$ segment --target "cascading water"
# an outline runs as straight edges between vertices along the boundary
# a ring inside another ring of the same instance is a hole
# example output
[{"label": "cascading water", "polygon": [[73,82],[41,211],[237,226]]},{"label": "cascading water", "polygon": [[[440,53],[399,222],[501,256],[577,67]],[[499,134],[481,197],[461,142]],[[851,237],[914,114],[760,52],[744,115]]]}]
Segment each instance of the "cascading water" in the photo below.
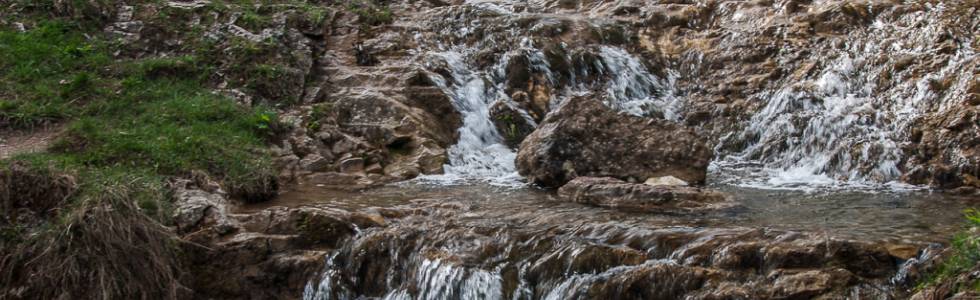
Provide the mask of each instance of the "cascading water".
[{"label": "cascading water", "polygon": [[[505,53],[500,61],[486,71],[479,71],[468,64],[463,57],[467,50],[455,50],[429,53],[427,59],[433,64],[449,70],[447,78],[434,72],[429,76],[452,100],[454,107],[463,115],[463,125],[459,130],[459,141],[448,150],[450,161],[444,168],[445,174],[423,176],[417,179],[424,182],[450,184],[475,180],[487,182],[494,185],[520,186],[522,178],[517,174],[514,161],[517,154],[503,143],[503,139],[491,120],[490,107],[498,101],[514,101],[503,91],[505,72],[509,57],[517,55],[526,57],[531,71],[542,74],[547,84],[554,88],[558,85],[552,70],[541,51],[533,47],[529,41],[524,40],[520,48]],[[615,109],[638,116],[657,116],[676,121],[680,118],[679,113],[681,102],[672,87],[672,78],[676,78],[676,73],[671,72],[667,81],[650,73],[638,58],[621,49],[609,46],[600,46],[595,48],[597,59],[594,66],[603,80],[596,82],[577,81],[573,77],[566,88],[552,95],[551,106],[555,107],[570,96],[589,93],[596,89],[606,104]],[[532,123],[525,110],[517,109]]]},{"label": "cascading water", "polygon": [[609,106],[620,111],[639,116],[661,116],[666,120],[676,121],[680,120],[681,100],[675,93],[673,80],[678,76],[675,72],[668,70],[668,79],[662,79],[650,73],[638,58],[622,49],[608,46],[601,46],[599,49],[600,75],[610,77],[609,82],[605,88],[604,103]]},{"label": "cascading water", "polygon": [[[902,146],[909,142],[912,122],[930,113],[946,113],[962,96],[969,76],[962,76],[942,93],[935,92],[930,82],[959,74],[969,74],[963,67],[970,61],[977,59],[976,53],[968,46],[960,48],[939,72],[910,81],[911,73],[892,70],[892,65],[880,63],[880,58],[886,56],[928,57],[940,49],[925,47],[944,34],[937,20],[942,12],[941,6],[931,11],[909,14],[897,20],[876,20],[870,28],[854,34],[843,48],[825,50],[826,62],[817,76],[803,81],[790,81],[774,89],[763,91],[757,97],[765,100],[765,105],[751,117],[745,130],[728,136],[719,147],[731,142],[746,143],[747,147],[735,153],[720,151],[722,159],[716,162],[716,169],[743,169],[750,164],[756,179],[734,178],[734,183],[767,188],[811,188],[817,186],[854,188],[859,187],[875,187],[883,183],[893,187],[909,187],[896,182],[903,173],[906,156]],[[973,41],[961,41],[966,46]],[[889,81],[896,83],[888,87]]]},{"label": "cascading water", "polygon": [[[918,206],[908,210],[855,210],[848,205],[896,205],[896,198],[855,193],[851,198],[827,197],[833,202],[805,207],[758,197],[745,203],[759,213],[774,209],[778,220],[768,216],[758,226],[732,227],[726,216],[637,214],[604,210],[558,201],[549,201],[546,191],[470,186],[440,187],[436,192],[417,186],[396,189],[415,188],[412,196],[427,198],[385,210],[406,213],[385,226],[365,228],[328,256],[324,271],[308,282],[304,299],[598,299],[621,298],[646,299],[694,299],[733,292],[737,295],[774,292],[770,275],[782,268],[841,270],[866,274],[846,293],[860,299],[889,299],[890,286],[906,280],[924,257],[898,267],[893,260],[881,256],[879,248],[839,239],[841,235],[854,238],[890,236],[897,242],[929,236],[939,223],[947,223],[940,228],[956,228],[953,209],[940,214],[905,214],[932,206],[946,206],[931,199],[900,199],[901,204]],[[799,217],[806,213],[841,217],[817,236],[783,231],[798,226],[809,228],[824,222],[820,217]],[[868,222],[879,223],[868,231],[855,232],[855,227],[868,227]]]},{"label": "cascading water", "polygon": [[514,165],[515,153],[503,144],[503,140],[490,119],[489,107],[496,101],[506,96],[493,85],[484,72],[477,71],[467,65],[459,52],[448,51],[431,53],[431,59],[437,60],[442,66],[446,66],[450,72],[450,79],[435,75],[431,76],[435,82],[452,100],[454,107],[463,115],[463,124],[459,131],[459,141],[447,151],[451,162],[444,167],[445,174],[433,176],[424,176],[419,180],[451,183],[461,180],[474,179],[486,181],[492,184],[505,185],[518,184],[520,178]]},{"label": "cascading water", "polygon": [[[884,270],[869,277],[857,276],[847,278],[868,281],[849,287],[851,297],[888,299],[906,273],[920,262],[911,260],[898,271],[892,258],[874,260],[884,265],[869,267],[864,260],[847,267],[850,251],[862,247],[833,240],[827,230],[853,232],[861,226],[873,227],[871,235],[894,234],[905,241],[911,235],[884,224],[867,225],[878,220],[902,228],[927,228],[937,222],[899,209],[877,210],[882,206],[914,206],[886,195],[867,203],[871,195],[827,196],[833,200],[800,205],[797,201],[813,195],[792,191],[773,196],[761,191],[741,200],[755,216],[670,216],[622,214],[547,201],[548,195],[535,195],[528,200],[510,193],[536,193],[531,189],[484,190],[484,185],[444,187],[479,189],[468,194],[414,201],[397,220],[384,226],[365,229],[333,251],[321,275],[309,281],[304,299],[575,299],[628,296],[639,298],[751,298],[752,293],[774,295],[772,275],[781,270],[799,268],[799,254],[820,263],[802,267],[815,270],[848,268],[854,274],[876,268]],[[754,95],[764,103],[746,119],[744,128],[732,129],[721,144],[739,144],[736,150],[719,146],[716,172],[756,172],[757,178],[738,178],[730,183],[777,188],[821,185],[862,184],[893,181],[903,174],[904,146],[912,120],[925,113],[950,109],[949,98],[965,89],[965,78],[952,84],[952,94],[940,95],[930,90],[930,80],[963,71],[958,65],[977,58],[972,50],[961,48],[941,72],[910,81],[900,72],[895,85],[882,92],[877,75],[887,71],[875,58],[889,50],[925,56],[935,49],[914,48],[935,37],[936,30],[909,30],[910,23],[929,22],[928,12],[876,23],[873,29],[821,53],[825,63],[815,67],[814,76],[778,83]],[[592,94],[620,112],[681,122],[688,104],[674,86],[681,74],[667,69],[654,75],[642,59],[617,46],[598,44],[568,46],[562,43],[563,63],[552,63],[555,54],[508,25],[490,29],[491,23],[532,22],[533,9],[516,2],[467,1],[467,5],[436,9],[435,21],[445,39],[425,44],[420,52],[431,79],[451,100],[464,119],[457,142],[450,150],[444,175],[419,177],[424,181],[454,184],[477,180],[496,185],[522,185],[514,167],[514,150],[505,145],[489,113],[497,101],[516,102],[508,93],[507,74],[511,61],[521,58],[536,84],[547,85],[550,110],[572,95]],[[796,224],[785,230],[821,229],[823,236],[769,230],[775,224]],[[906,37],[906,43],[878,43],[888,36]],[[574,50],[591,59],[571,59]],[[525,116],[531,115],[523,106],[513,105]],[[571,72],[560,69],[562,65],[575,67]],[[751,223],[754,217],[772,222]],[[881,254],[870,250],[863,258]],[[736,221],[749,227],[731,227]],[[489,56],[482,48],[495,48]],[[628,294],[637,290],[650,294]]]}]

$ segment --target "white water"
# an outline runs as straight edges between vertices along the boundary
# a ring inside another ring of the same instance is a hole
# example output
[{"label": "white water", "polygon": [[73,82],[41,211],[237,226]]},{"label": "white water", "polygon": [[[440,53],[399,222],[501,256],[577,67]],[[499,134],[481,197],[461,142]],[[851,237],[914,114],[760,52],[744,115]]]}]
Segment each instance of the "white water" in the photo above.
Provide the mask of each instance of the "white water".
[{"label": "white water", "polygon": [[[521,47],[504,54],[500,61],[486,71],[476,70],[463,57],[471,51],[457,49],[429,53],[427,58],[431,63],[449,68],[450,79],[431,72],[430,77],[452,100],[454,106],[463,118],[463,125],[459,129],[459,141],[448,150],[449,162],[444,168],[444,174],[421,176],[416,182],[442,184],[455,184],[476,181],[481,181],[500,186],[524,186],[523,178],[517,173],[515,165],[516,153],[504,144],[490,117],[490,107],[498,101],[513,101],[503,90],[506,66],[513,55],[522,55],[529,59],[531,71],[542,75],[552,87],[557,85],[556,79],[541,50],[535,48],[525,39]],[[603,79],[598,85],[584,82],[572,82],[567,88],[552,95],[551,106],[555,107],[570,96],[585,94],[598,89],[598,93],[607,105],[620,111],[640,116],[658,115],[670,120],[678,120],[681,103],[673,90],[671,80],[664,80],[650,73],[638,58],[621,49],[608,46],[599,46],[597,52],[598,59],[596,63]]]},{"label": "white water", "polygon": [[622,49],[608,46],[601,46],[599,50],[602,74],[610,79],[605,89],[605,95],[604,103],[608,106],[620,111],[639,116],[662,115],[664,119],[675,121],[680,120],[681,99],[675,95],[674,80],[678,74],[668,71],[668,79],[664,80],[650,73],[639,59]]},{"label": "white water", "polygon": [[[969,76],[960,76],[942,96],[930,90],[930,81],[968,73],[963,66],[978,56],[969,46],[963,47],[939,71],[910,81],[908,72],[892,72],[891,64],[876,62],[883,57],[899,57],[904,54],[923,59],[930,59],[939,49],[925,47],[944,33],[936,20],[943,7],[935,10],[910,14],[895,21],[878,20],[871,28],[847,38],[850,44],[824,53],[826,63],[819,67],[819,75],[762,92],[755,97],[765,99],[765,106],[752,116],[745,130],[730,136],[725,140],[748,141],[748,146],[735,154],[719,151],[722,158],[714,163],[713,169],[720,172],[738,172],[745,176],[729,176],[729,182],[745,186],[782,189],[844,188],[901,189],[917,188],[899,182],[906,156],[902,148],[908,141],[912,122],[928,113],[946,113],[960,99]],[[885,88],[879,86],[881,74],[890,74],[895,85]],[[973,41],[962,41],[967,46]]]},{"label": "white water", "polygon": [[442,62],[451,72],[451,79],[436,75],[430,76],[433,80],[452,100],[454,106],[463,118],[463,124],[459,131],[459,141],[448,150],[450,164],[444,165],[444,174],[438,175],[422,176],[418,181],[449,184],[470,180],[481,180],[496,185],[520,185],[520,177],[517,173],[514,163],[516,154],[503,144],[503,140],[490,119],[489,108],[496,101],[507,96],[493,85],[485,72],[476,71],[465,62],[460,52],[448,51],[444,52],[429,53],[432,59]]},{"label": "white water", "polygon": [[[831,49],[814,49],[820,58],[813,75],[785,81],[751,96],[764,104],[745,123],[745,128],[724,137],[716,150],[718,158],[712,165],[712,172],[724,183],[760,188],[783,189],[906,189],[917,188],[898,182],[908,166],[903,148],[909,141],[909,130],[915,120],[925,114],[950,111],[956,99],[960,99],[970,76],[959,76],[946,93],[939,96],[930,89],[930,81],[970,73],[962,67],[977,58],[968,39],[939,72],[920,76],[907,71],[890,73],[892,64],[880,62],[882,57],[914,56],[918,59],[929,59],[939,51],[931,46],[943,33],[943,25],[937,21],[943,9],[941,4],[925,11],[910,13],[899,18],[876,20],[873,26],[852,33]],[[419,180],[447,184],[478,180],[497,185],[517,186],[524,185],[514,166],[515,153],[503,144],[489,117],[489,108],[497,101],[513,102],[503,91],[507,62],[515,56],[526,56],[533,73],[543,76],[552,89],[551,109],[572,95],[593,94],[610,107],[631,114],[680,121],[685,107],[684,98],[675,91],[675,81],[681,74],[665,69],[666,79],[653,75],[642,60],[619,48],[605,45],[581,45],[596,55],[595,66],[597,81],[572,76],[562,85],[533,40],[520,36],[515,30],[488,36],[476,45],[433,45],[439,50],[426,55],[451,67],[451,77],[437,80],[464,118],[459,142],[449,150],[450,158],[443,175],[423,177]],[[467,25],[458,30],[447,28],[443,33],[464,41],[474,32],[467,28],[485,26],[477,11],[484,10],[503,15],[516,15],[513,2],[485,1],[467,1],[479,9],[460,15]],[[474,68],[467,59],[479,52],[477,48],[514,40],[520,40],[514,48],[500,56],[496,64],[484,70]],[[891,74],[892,86],[880,87],[882,74]],[[732,144],[744,145],[734,151],[723,147]]]}]

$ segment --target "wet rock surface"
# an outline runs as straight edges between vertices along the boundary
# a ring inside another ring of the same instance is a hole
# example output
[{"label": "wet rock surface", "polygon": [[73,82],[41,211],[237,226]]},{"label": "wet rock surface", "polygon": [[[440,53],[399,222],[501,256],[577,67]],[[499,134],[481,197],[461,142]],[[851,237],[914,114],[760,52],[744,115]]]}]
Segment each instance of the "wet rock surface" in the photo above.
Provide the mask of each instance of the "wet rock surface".
[{"label": "wet rock surface", "polygon": [[[312,282],[306,295],[317,299],[351,299],[359,297],[405,297],[415,299],[474,298],[592,299],[597,298],[662,299],[707,299],[730,298],[778,299],[849,297],[857,295],[861,298],[901,298],[906,294],[892,285],[905,259],[893,256],[882,244],[834,238],[819,234],[738,227],[708,227],[666,226],[640,218],[602,221],[592,210],[580,210],[565,206],[539,206],[534,212],[510,200],[507,204],[491,205],[478,201],[460,201],[439,198],[415,200],[410,204],[388,208],[389,213],[403,210],[385,226],[367,229],[346,243],[329,257],[321,277]],[[921,250],[924,245],[906,244]]]},{"label": "wet rock surface", "polygon": [[[586,1],[383,1],[395,20],[361,23],[373,16],[349,10],[344,4],[314,3],[320,14],[308,14],[310,7],[285,4],[253,6],[268,17],[257,22],[209,1],[149,3],[119,7],[105,33],[129,44],[119,57],[172,57],[202,52],[216,64],[212,85],[244,105],[269,105],[280,112],[282,126],[271,139],[281,180],[348,190],[363,190],[394,181],[443,172],[446,164],[474,166],[462,174],[491,177],[517,170],[541,186],[563,187],[558,193],[572,201],[635,210],[699,210],[728,201],[691,187],[658,187],[638,185],[651,177],[672,176],[692,184],[705,183],[705,171],[715,151],[734,165],[876,183],[895,180],[932,186],[980,188],[978,156],[977,12],[970,2],[765,1]],[[469,196],[424,198],[395,208],[265,207],[257,211],[239,212],[220,189],[189,186],[176,188],[176,231],[195,245],[185,249],[195,267],[188,282],[198,298],[346,298],[390,296],[394,298],[549,298],[716,299],[901,298],[917,275],[907,270],[928,259],[918,243],[861,241],[831,237],[814,224],[797,231],[724,224],[685,219],[647,221],[567,207],[549,209],[550,202],[471,201]],[[920,292],[918,297],[952,296],[941,287]],[[156,71],[177,74],[190,64]],[[483,152],[456,145],[498,148]],[[515,170],[512,150],[520,144]],[[853,214],[868,213],[855,205]]]},{"label": "wet rock surface", "polygon": [[[271,104],[293,118],[287,138],[279,146],[285,182],[313,173],[341,171],[341,161],[353,156],[364,159],[364,168],[380,175],[368,180],[383,182],[442,172],[441,166],[456,154],[446,153],[457,141],[462,122],[460,96],[487,98],[485,105],[507,103],[492,111],[495,133],[481,132],[480,139],[496,137],[513,148],[531,128],[568,97],[584,92],[606,95],[603,102],[614,109],[636,115],[666,119],[691,126],[714,147],[724,161],[740,166],[752,163],[771,173],[821,175],[833,179],[880,183],[894,180],[943,187],[978,186],[977,128],[976,38],[977,14],[968,1],[943,4],[852,1],[807,2],[789,1],[760,2],[593,1],[493,2],[385,1],[388,18],[377,19],[331,3],[259,5],[260,22],[209,1],[153,3],[122,6],[102,13],[113,20],[104,32],[128,42],[121,56],[177,56],[201,52],[218,62],[213,82],[221,91],[249,105]],[[478,76],[483,87],[472,94],[463,93],[476,81],[459,77]],[[344,168],[367,179],[368,172]],[[446,61],[448,53],[466,59]],[[187,36],[187,32],[204,32],[203,36]]]},{"label": "wet rock surface", "polygon": [[367,215],[345,211],[308,207],[287,208],[283,207],[274,207],[251,213],[236,213],[236,205],[221,191],[207,191],[190,182],[181,182],[175,190],[175,217],[178,233],[186,242],[183,246],[190,270],[189,288],[196,298],[245,299],[300,298],[307,281],[321,270],[325,258],[339,243],[355,234],[355,228],[365,228],[379,225],[378,221]]},{"label": "wet rock surface", "polygon": [[555,111],[548,115],[539,127],[521,144],[517,160],[518,170],[531,181],[549,187],[558,187],[579,176],[613,177],[636,182],[649,178],[670,175],[692,183],[704,183],[708,165],[713,155],[706,142],[689,129],[668,121],[644,118],[618,113],[607,107],[597,100],[589,97],[576,97],[568,100]]},{"label": "wet rock surface", "polygon": [[603,207],[607,207],[629,212],[692,212],[703,210],[730,208],[736,204],[722,193],[703,188],[683,186],[653,186],[645,184],[628,183],[614,178],[578,177],[563,185],[557,192],[559,197],[567,201]]}]

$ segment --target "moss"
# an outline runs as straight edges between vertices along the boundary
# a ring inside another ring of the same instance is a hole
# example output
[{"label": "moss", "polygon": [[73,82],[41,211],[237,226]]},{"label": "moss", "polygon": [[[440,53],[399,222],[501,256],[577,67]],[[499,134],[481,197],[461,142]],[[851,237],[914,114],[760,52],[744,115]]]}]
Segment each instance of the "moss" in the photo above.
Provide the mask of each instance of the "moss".
[{"label": "moss", "polygon": [[327,117],[329,113],[333,110],[333,103],[319,103],[312,106],[310,118],[314,120],[319,120]]}]

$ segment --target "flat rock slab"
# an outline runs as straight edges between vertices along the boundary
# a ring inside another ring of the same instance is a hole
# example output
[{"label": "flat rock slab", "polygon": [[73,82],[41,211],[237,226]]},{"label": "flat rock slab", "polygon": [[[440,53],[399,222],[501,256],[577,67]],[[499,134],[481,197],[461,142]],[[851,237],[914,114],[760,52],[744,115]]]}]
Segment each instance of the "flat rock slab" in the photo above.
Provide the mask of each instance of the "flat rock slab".
[{"label": "flat rock slab", "polygon": [[578,177],[561,187],[557,192],[560,198],[568,201],[634,212],[657,212],[696,211],[720,209],[734,207],[735,203],[723,193],[690,186],[653,186],[644,184],[630,183],[613,178],[605,177]]}]

